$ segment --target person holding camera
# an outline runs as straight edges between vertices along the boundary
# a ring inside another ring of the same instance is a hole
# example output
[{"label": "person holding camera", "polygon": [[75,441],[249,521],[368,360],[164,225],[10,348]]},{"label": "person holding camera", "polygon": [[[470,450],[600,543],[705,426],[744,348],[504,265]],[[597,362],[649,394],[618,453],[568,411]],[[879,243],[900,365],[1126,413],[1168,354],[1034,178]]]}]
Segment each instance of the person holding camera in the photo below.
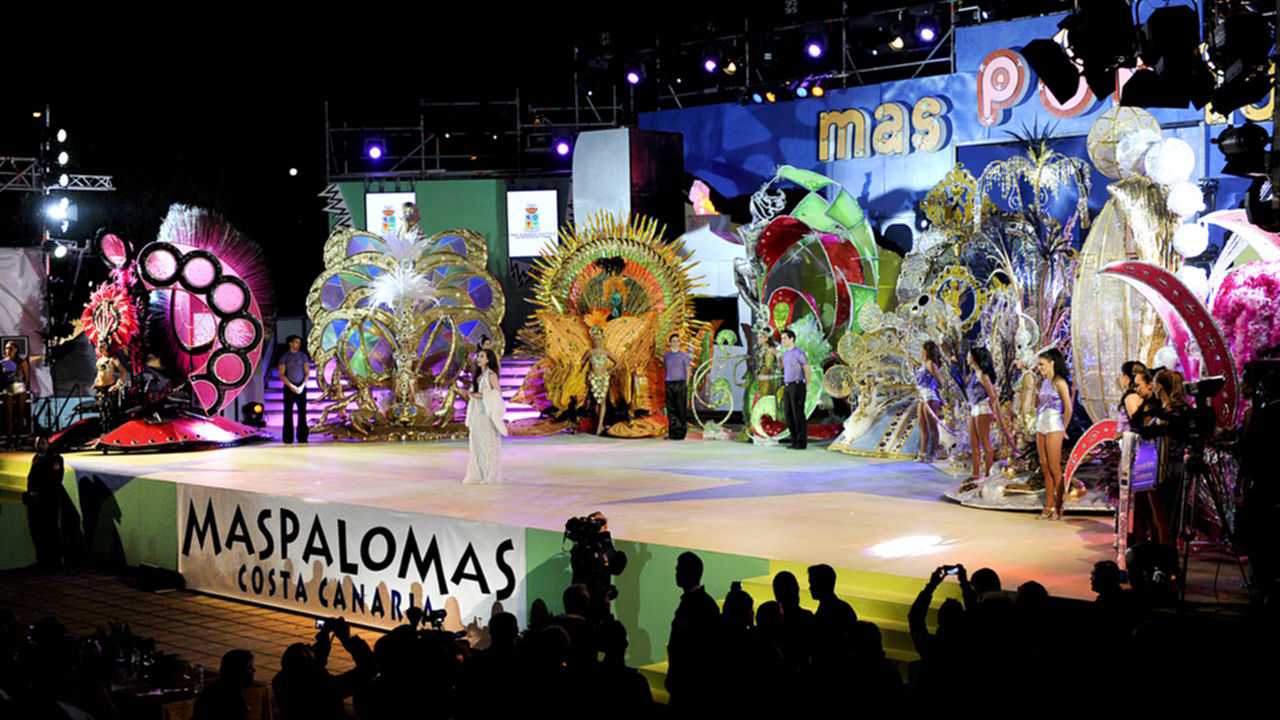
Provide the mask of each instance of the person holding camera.
[{"label": "person holding camera", "polygon": [[[307,719],[324,720],[345,718],[344,701],[371,680],[377,670],[372,651],[367,643],[359,637],[351,634],[350,627],[342,617],[317,622],[318,627],[313,644],[295,643],[286,649],[281,660],[281,668],[271,683],[279,710],[279,720]],[[335,637],[355,662],[355,668],[335,676],[326,668],[334,637]]]},{"label": "person holding camera", "polygon": [[1157,404],[1143,409],[1136,418],[1135,430],[1144,439],[1157,442],[1157,466],[1155,487],[1149,492],[1154,517],[1153,522],[1159,544],[1168,545],[1174,541],[1170,531],[1169,509],[1175,504],[1183,471],[1184,444],[1193,434],[1193,415],[1184,391],[1182,373],[1167,369],[1159,371],[1150,387]]}]

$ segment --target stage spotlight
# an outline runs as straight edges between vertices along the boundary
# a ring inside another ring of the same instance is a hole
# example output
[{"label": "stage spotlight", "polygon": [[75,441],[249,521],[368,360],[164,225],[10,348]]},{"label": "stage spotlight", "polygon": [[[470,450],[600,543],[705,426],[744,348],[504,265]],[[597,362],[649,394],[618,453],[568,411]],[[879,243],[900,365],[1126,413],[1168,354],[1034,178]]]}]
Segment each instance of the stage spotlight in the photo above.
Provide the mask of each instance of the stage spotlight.
[{"label": "stage spotlight", "polygon": [[1215,68],[1223,77],[1223,81],[1210,98],[1216,112],[1224,114],[1265,97],[1271,88],[1269,53],[1273,44],[1273,28],[1269,20],[1257,13],[1240,11],[1223,20],[1212,32],[1208,45],[1208,55]]},{"label": "stage spotlight", "polygon": [[798,98],[804,98],[808,96],[809,92],[807,88],[803,85],[801,85],[796,88],[795,93]]},{"label": "stage spotlight", "polygon": [[56,158],[58,165],[63,166],[67,165],[69,161],[69,154],[65,151],[61,151]]},{"label": "stage spotlight", "polygon": [[[736,74],[738,67],[734,61],[730,60],[731,61],[727,62],[723,70],[726,75],[732,76]],[[681,79],[677,78],[677,83],[679,83]]]},{"label": "stage spotlight", "polygon": [[644,82],[645,75],[644,68],[644,63],[640,63],[637,61],[628,65],[623,71],[622,77],[627,78],[627,85],[640,85],[641,82]]},{"label": "stage spotlight", "polygon": [[1262,127],[1250,122],[1238,127],[1224,129],[1215,141],[1227,161],[1222,171],[1225,174],[1241,177],[1258,177],[1266,174],[1266,149],[1271,140],[1270,134]]},{"label": "stage spotlight", "polygon": [[56,134],[56,138],[59,143],[66,142],[68,135],[65,129],[59,129]]},{"label": "stage spotlight", "polygon": [[370,139],[365,141],[365,152],[368,157],[373,160],[379,160],[385,155],[385,142],[380,139]]},{"label": "stage spotlight", "polygon": [[816,60],[824,55],[826,46],[825,37],[817,34],[807,36],[805,43],[805,54],[811,59]]},{"label": "stage spotlight", "polygon": [[813,97],[819,98],[824,97],[825,91],[820,85],[816,85],[812,87],[811,94],[812,92]]},{"label": "stage spotlight", "polygon": [[1024,47],[1021,54],[1039,78],[1059,102],[1066,103],[1075,95],[1079,82],[1079,68],[1073,63],[1059,43],[1051,39],[1038,39],[1030,42]]},{"label": "stage spotlight", "polygon": [[288,174],[292,177],[296,177],[298,175],[298,171],[297,168],[291,168],[293,167],[289,168]]},{"label": "stage spotlight", "polygon": [[42,117],[42,112],[38,111],[33,111],[32,113],[32,117],[38,119]]},{"label": "stage spotlight", "polygon": [[703,68],[708,73],[714,73],[718,67],[719,63],[717,58],[709,55],[703,60]]},{"label": "stage spotlight", "polygon": [[64,258],[68,254],[68,250],[66,246],[61,243],[57,243],[53,251],[54,258]]},{"label": "stage spotlight", "polygon": [[65,198],[57,203],[50,203],[46,208],[46,216],[50,219],[56,221],[66,220],[68,216],[68,203]]},{"label": "stage spotlight", "polygon": [[59,176],[58,181],[58,185],[64,188],[69,185],[69,177],[65,172]]},{"label": "stage spotlight", "polygon": [[777,99],[776,94],[772,91],[767,91],[765,94],[765,99],[770,103],[775,103]]},{"label": "stage spotlight", "polygon": [[916,31],[916,35],[922,42],[931,43],[937,38],[938,30],[938,21],[936,16],[930,15],[924,15],[917,22]]},{"label": "stage spotlight", "polygon": [[265,427],[265,422],[264,416],[265,410],[264,405],[259,402],[247,402],[242,408],[243,422],[247,425],[258,427]]},{"label": "stage spotlight", "polygon": [[562,157],[567,156],[571,150],[571,146],[568,140],[560,139],[554,142],[554,149],[556,154]]},{"label": "stage spotlight", "polygon": [[1143,107],[1185,108],[1189,103],[1201,109],[1209,100],[1215,85],[1215,79],[1202,58],[1200,48],[1200,24],[1198,12],[1189,6],[1162,7],[1154,11],[1142,26],[1140,34],[1142,61],[1147,67],[1135,73],[1124,87],[1122,104]]},{"label": "stage spotlight", "polygon": [[888,43],[888,47],[892,50],[896,52],[902,51],[906,45],[904,36],[900,33],[894,33]]},{"label": "stage spotlight", "polygon": [[1136,63],[1136,32],[1128,0],[1093,0],[1059,23],[1059,28],[1067,32],[1067,44],[1072,53],[1082,66],[1086,81],[1096,97],[1103,98],[1115,91],[1115,72],[1119,67],[1134,68]]},{"label": "stage spotlight", "polygon": [[753,92],[751,96],[752,101],[756,104],[763,104],[764,98],[761,93],[757,92]]}]

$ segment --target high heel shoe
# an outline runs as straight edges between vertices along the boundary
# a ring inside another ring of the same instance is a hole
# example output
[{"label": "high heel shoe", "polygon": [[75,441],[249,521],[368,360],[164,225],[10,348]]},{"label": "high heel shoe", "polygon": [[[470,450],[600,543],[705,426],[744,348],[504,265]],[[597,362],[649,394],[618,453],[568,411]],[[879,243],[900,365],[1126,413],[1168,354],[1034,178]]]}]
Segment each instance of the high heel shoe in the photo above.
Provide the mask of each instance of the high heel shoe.
[{"label": "high heel shoe", "polygon": [[1040,520],[1053,519],[1053,511],[1049,508],[1045,508],[1037,517],[1036,519]]}]

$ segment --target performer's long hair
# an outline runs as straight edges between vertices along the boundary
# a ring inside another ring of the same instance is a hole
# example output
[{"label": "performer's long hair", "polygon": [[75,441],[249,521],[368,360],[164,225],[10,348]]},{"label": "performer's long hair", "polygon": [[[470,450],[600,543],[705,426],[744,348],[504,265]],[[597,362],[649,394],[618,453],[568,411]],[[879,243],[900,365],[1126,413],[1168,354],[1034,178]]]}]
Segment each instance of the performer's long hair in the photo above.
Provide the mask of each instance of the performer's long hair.
[{"label": "performer's long hair", "polygon": [[990,352],[986,347],[972,347],[969,352],[970,356],[978,366],[980,372],[984,374],[990,382],[995,383],[997,376],[995,371],[993,359]]},{"label": "performer's long hair", "polygon": [[1070,379],[1064,355],[1056,348],[1050,348],[1040,353],[1038,357],[1048,359],[1053,365],[1055,378],[1060,377],[1070,384]]},{"label": "performer's long hair", "polygon": [[944,366],[943,357],[940,348],[936,342],[932,340],[925,340],[923,347],[927,358],[932,362],[941,370]]},{"label": "performer's long hair", "polygon": [[1118,408],[1121,412],[1125,412],[1125,398],[1131,393],[1136,393],[1136,379],[1138,372],[1146,370],[1146,364],[1137,360],[1131,360],[1123,363],[1121,367],[1121,373],[1128,381],[1127,386],[1118,404]]},{"label": "performer's long hair", "polygon": [[[487,368],[494,373],[498,373],[498,363],[496,355],[492,349],[481,349],[477,351],[477,358],[482,353],[487,357]],[[477,360],[472,375],[472,392],[479,392],[479,381],[482,373]]]}]

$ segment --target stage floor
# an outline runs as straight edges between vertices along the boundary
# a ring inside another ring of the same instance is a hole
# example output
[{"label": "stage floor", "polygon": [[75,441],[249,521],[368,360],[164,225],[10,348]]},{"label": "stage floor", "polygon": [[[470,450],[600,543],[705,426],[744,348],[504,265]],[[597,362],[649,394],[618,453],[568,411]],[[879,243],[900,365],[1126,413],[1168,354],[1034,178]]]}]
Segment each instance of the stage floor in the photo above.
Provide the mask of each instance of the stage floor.
[{"label": "stage floor", "polygon": [[138,477],[493,522],[559,531],[568,517],[603,511],[616,538],[687,548],[923,578],[941,563],[962,563],[972,570],[986,565],[998,570],[1007,588],[1034,578],[1058,595],[1092,599],[1088,577],[1094,562],[1112,557],[1111,517],[1094,515],[1069,516],[1062,522],[1040,521],[1031,513],[984,511],[961,507],[940,498],[960,480],[932,466],[908,462],[858,458],[813,446],[806,451],[715,441],[624,440],[560,434],[544,438],[512,438],[503,442],[504,485],[461,486],[467,463],[467,442],[371,443],[314,442],[303,446],[268,444],[180,454],[107,455],[84,453],[67,455],[67,464],[78,471]]}]

